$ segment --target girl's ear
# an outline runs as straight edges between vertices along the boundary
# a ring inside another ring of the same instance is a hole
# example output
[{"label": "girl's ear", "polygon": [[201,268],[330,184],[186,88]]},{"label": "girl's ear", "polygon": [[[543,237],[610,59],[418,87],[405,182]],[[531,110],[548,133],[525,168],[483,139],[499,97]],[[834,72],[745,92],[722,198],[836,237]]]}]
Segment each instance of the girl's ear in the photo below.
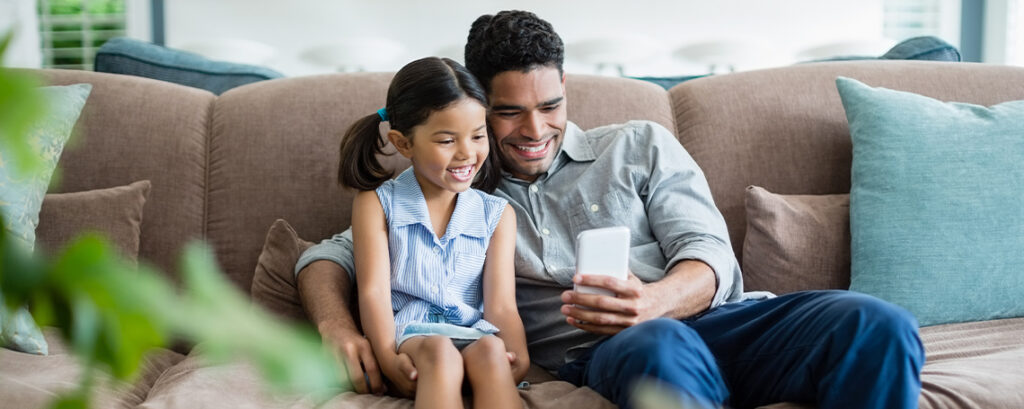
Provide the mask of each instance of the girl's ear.
[{"label": "girl's ear", "polygon": [[407,158],[411,158],[412,154],[412,142],[410,139],[400,132],[395,130],[388,130],[387,136],[392,145],[396,148],[398,152]]}]

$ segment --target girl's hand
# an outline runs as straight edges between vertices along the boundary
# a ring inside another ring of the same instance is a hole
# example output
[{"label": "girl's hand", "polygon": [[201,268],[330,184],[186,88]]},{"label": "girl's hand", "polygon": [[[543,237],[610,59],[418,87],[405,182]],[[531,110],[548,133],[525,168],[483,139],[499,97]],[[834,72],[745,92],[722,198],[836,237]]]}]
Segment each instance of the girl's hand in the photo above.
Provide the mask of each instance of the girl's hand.
[{"label": "girl's hand", "polygon": [[393,353],[381,361],[386,363],[381,365],[385,376],[390,380],[395,389],[395,393],[400,396],[410,398],[414,398],[417,384],[418,374],[408,354],[402,353],[395,354]]},{"label": "girl's hand", "polygon": [[507,351],[506,354],[509,360],[514,380],[517,384],[522,381],[529,368],[528,369],[529,364],[528,360],[520,359],[517,353],[512,351]]}]

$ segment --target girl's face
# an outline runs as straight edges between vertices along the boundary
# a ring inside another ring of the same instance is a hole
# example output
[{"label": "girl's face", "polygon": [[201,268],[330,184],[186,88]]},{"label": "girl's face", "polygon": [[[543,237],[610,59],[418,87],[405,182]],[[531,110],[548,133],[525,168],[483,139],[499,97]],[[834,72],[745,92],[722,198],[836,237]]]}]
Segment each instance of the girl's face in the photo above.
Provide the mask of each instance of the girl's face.
[{"label": "girl's face", "polygon": [[489,152],[485,107],[472,98],[463,98],[442,110],[433,112],[424,123],[412,128],[409,135],[404,135],[396,131],[389,131],[388,136],[394,146],[406,157],[411,159],[415,174],[426,197],[445,191],[455,193],[464,191],[470,187],[477,173],[482,167]]}]

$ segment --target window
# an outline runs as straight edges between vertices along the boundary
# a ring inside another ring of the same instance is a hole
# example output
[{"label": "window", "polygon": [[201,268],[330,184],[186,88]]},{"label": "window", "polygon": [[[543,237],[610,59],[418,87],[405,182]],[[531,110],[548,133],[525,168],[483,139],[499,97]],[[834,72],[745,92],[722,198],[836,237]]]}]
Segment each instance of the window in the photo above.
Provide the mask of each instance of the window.
[{"label": "window", "polygon": [[126,35],[126,23],[125,0],[38,0],[38,8],[40,36],[42,44],[43,68],[58,68],[92,70],[96,50],[109,39]]}]

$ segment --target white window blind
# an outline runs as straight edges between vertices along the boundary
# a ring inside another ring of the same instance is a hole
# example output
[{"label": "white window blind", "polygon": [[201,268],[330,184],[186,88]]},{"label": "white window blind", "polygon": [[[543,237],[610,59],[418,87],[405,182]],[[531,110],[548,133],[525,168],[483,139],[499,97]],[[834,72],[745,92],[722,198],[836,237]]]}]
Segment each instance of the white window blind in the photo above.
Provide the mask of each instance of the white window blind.
[{"label": "white window blind", "polygon": [[38,0],[38,8],[41,48],[43,56],[43,67],[92,70],[96,51],[107,39],[126,35],[126,23],[125,0]]}]

